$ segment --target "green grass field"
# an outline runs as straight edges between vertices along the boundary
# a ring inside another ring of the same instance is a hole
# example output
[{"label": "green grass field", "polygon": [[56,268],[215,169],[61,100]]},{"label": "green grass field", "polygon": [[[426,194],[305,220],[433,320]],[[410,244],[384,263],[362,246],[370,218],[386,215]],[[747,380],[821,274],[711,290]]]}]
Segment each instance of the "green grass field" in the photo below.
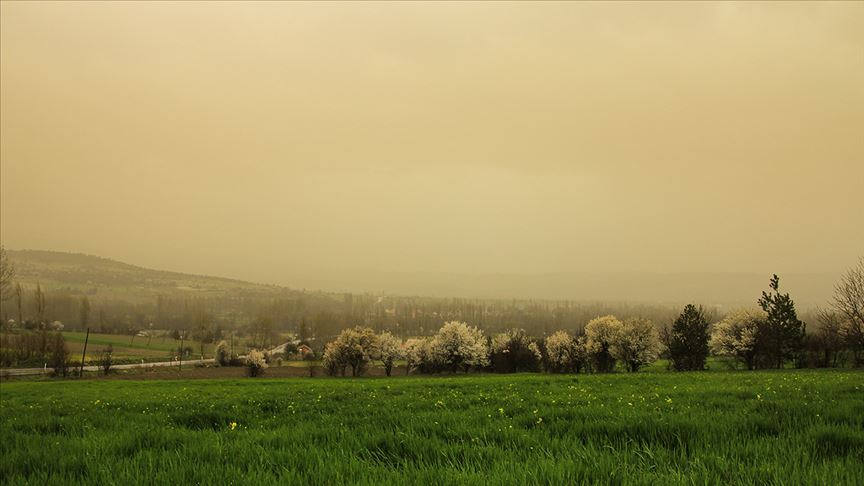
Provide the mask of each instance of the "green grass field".
[{"label": "green grass field", "polygon": [[251,379],[179,381],[116,381],[16,382],[0,384],[2,411],[0,423],[0,481],[6,484],[162,484],[349,483],[454,484],[570,484],[574,483],[639,484],[859,484],[864,474],[864,373],[857,371],[782,371],[752,372],[654,373],[564,376],[540,375],[493,375],[359,379]]},{"label": "green grass field", "polygon": [[[87,364],[94,364],[99,360],[100,354],[108,345],[112,345],[114,358],[119,363],[136,363],[142,360],[148,362],[169,360],[171,356],[176,356],[181,343],[168,337],[153,337],[148,344],[148,337],[135,337],[111,334],[101,334],[91,332],[87,344]],[[80,361],[85,340],[85,332],[63,332],[73,361]],[[197,352],[200,345],[196,342],[189,342],[188,346]],[[212,345],[207,345],[205,352],[212,354]]]}]

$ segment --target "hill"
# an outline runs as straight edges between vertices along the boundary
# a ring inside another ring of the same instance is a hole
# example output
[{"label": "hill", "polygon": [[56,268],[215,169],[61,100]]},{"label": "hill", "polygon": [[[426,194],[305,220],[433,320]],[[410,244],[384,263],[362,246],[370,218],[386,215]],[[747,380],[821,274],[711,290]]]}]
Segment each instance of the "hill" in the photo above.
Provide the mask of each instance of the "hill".
[{"label": "hill", "polygon": [[251,296],[284,295],[293,291],[282,286],[259,284],[225,278],[149,269],[96,256],[82,254],[37,250],[8,250],[8,254],[16,269],[16,280],[26,285],[34,285],[38,282],[48,290],[63,290],[73,294],[86,294],[129,301],[152,301],[156,295],[179,295],[216,297],[223,296]]}]

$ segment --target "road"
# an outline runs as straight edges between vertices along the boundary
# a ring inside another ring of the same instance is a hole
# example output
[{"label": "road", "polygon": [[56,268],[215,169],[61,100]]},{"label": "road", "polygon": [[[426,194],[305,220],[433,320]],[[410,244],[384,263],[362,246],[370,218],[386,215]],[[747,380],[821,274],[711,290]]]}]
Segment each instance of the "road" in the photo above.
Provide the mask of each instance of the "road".
[{"label": "road", "polygon": [[[0,370],[0,377],[11,376],[23,376],[32,375],[49,374],[53,372],[53,368],[27,368],[9,369],[5,368]],[[143,363],[131,364],[122,364],[112,365],[110,369],[131,369],[140,368],[161,367],[178,366],[180,362],[176,361]],[[182,365],[195,365],[200,364],[213,363],[215,359],[199,359],[197,360],[183,360]],[[100,371],[100,366],[84,366],[84,371]],[[78,366],[70,366],[70,371],[74,369],[78,369]]]}]

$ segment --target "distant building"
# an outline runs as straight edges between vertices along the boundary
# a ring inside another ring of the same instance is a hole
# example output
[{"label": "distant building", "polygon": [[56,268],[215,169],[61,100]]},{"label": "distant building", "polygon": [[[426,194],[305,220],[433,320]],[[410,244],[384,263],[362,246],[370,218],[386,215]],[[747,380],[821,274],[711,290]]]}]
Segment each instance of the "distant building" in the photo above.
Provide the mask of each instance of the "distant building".
[{"label": "distant building", "polygon": [[297,353],[302,356],[312,352],[312,350],[308,345],[302,344],[298,347]]}]

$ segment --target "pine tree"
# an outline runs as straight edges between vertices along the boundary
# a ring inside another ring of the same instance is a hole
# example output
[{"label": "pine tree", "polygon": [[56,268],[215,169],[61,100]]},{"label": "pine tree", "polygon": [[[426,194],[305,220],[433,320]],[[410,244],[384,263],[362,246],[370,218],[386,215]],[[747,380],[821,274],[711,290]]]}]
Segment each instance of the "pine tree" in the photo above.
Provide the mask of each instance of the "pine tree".
[{"label": "pine tree", "polygon": [[765,336],[760,336],[760,341],[765,347],[765,353],[771,364],[781,369],[786,360],[795,357],[796,353],[800,350],[805,332],[805,324],[798,319],[793,301],[788,294],[781,294],[779,290],[779,278],[775,273],[770,282],[771,293],[762,291],[762,296],[758,301],[759,305],[767,314],[767,322],[764,331]]},{"label": "pine tree", "polygon": [[678,371],[703,370],[709,353],[709,323],[701,306],[697,308],[691,304],[687,304],[683,311],[673,323],[672,330],[668,345],[672,368]]}]

